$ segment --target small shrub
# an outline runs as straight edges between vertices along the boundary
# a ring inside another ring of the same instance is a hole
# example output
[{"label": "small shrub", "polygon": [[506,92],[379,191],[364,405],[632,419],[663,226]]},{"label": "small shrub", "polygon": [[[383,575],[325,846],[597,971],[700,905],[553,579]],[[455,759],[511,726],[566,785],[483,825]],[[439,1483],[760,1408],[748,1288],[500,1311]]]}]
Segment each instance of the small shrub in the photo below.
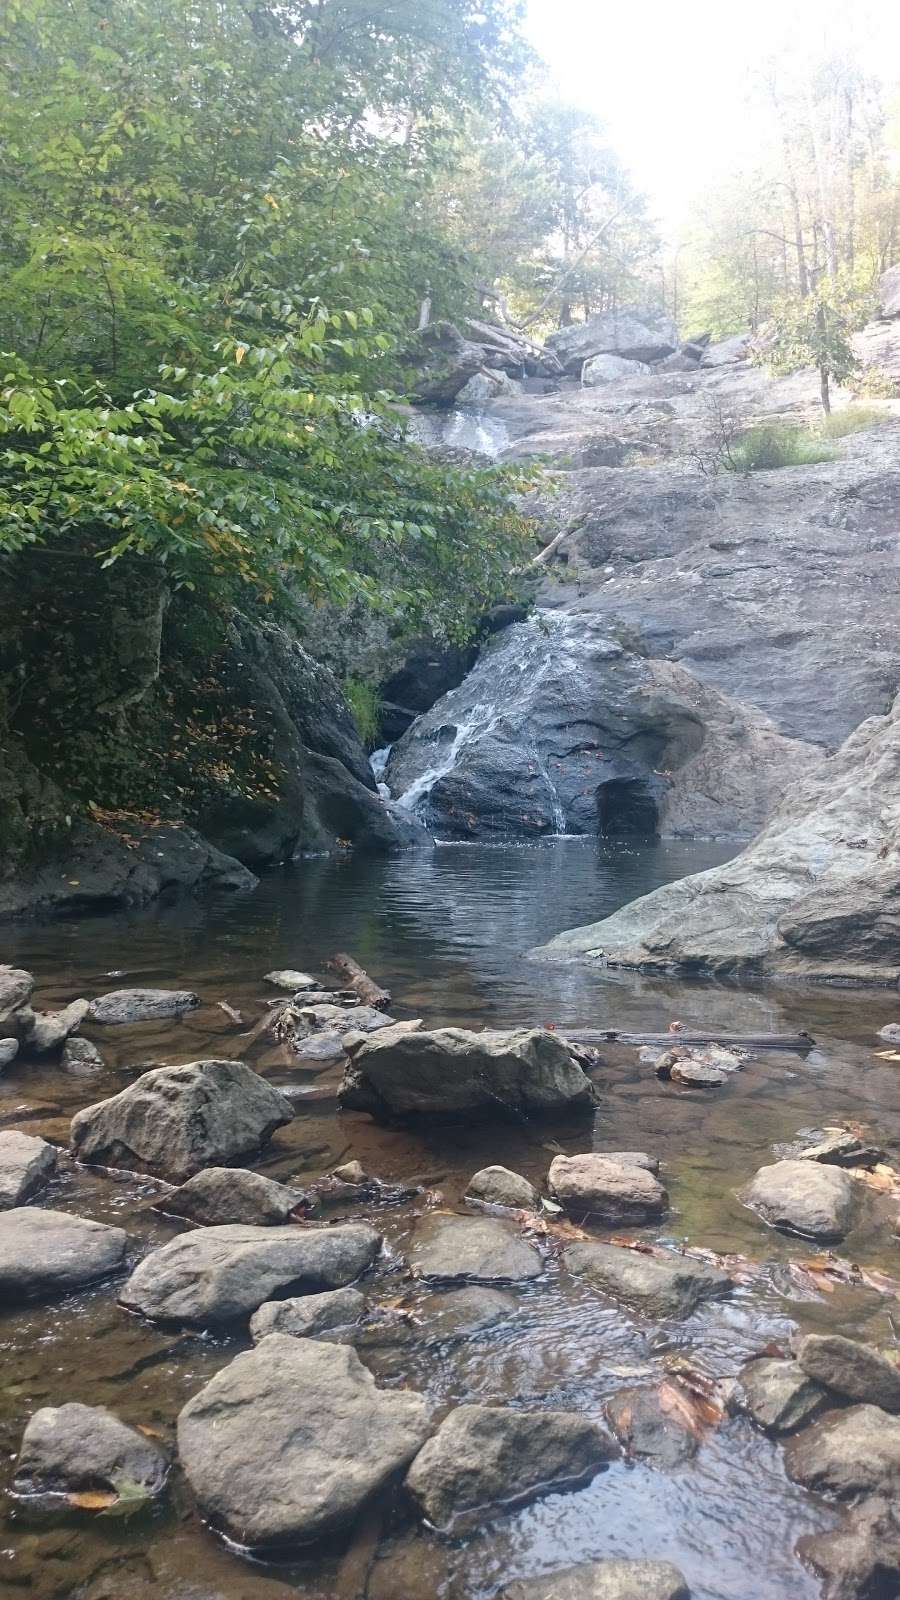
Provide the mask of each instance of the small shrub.
[{"label": "small shrub", "polygon": [[732,445],[724,464],[729,471],[750,472],[816,463],[835,459],[835,452],[804,430],[773,422],[759,424],[742,433]]},{"label": "small shrub", "polygon": [[347,677],[342,684],[343,694],[362,741],[368,747],[373,747],[379,737],[382,705],[381,698],[377,688],[372,684],[356,677]]},{"label": "small shrub", "polygon": [[851,405],[824,418],[816,431],[817,436],[827,439],[839,439],[859,431],[868,429],[890,419],[890,414],[878,408],[858,405]]},{"label": "small shrub", "polygon": [[856,395],[871,398],[900,398],[900,383],[877,365],[867,365],[853,379],[850,386]]}]

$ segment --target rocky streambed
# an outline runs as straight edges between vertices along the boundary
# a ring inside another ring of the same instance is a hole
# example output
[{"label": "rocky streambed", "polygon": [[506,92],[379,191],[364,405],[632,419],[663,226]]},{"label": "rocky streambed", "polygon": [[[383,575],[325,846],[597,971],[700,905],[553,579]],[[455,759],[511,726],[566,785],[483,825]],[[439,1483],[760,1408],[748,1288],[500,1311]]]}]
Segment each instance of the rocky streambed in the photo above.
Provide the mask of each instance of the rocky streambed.
[{"label": "rocky streambed", "polygon": [[[877,1030],[893,1016],[886,996],[782,996],[534,967],[532,1008],[510,977],[522,967],[512,942],[463,968],[402,922],[396,896],[370,927],[366,964],[393,993],[389,1013],[361,1001],[313,947],[314,932],[282,889],[262,887],[268,933],[253,927],[254,967],[232,902],[193,927],[105,924],[82,957],[85,927],[24,932],[4,984],[4,1034],[19,1045],[0,1082],[3,1513],[0,1579],[9,1592],[51,1597],[340,1595],[399,1600],[610,1596],[746,1600],[749,1579],[769,1596],[870,1596],[897,1593],[900,1378],[896,1364],[899,1068]],[[713,1032],[814,1032],[803,1051],[681,1044],[702,1021]],[[565,1034],[636,1024],[670,1034],[670,1047],[568,1043]],[[23,956],[47,958],[55,940],[56,966],[32,987]],[[321,866],[351,928],[343,870]],[[119,941],[128,971],[97,966]]]}]

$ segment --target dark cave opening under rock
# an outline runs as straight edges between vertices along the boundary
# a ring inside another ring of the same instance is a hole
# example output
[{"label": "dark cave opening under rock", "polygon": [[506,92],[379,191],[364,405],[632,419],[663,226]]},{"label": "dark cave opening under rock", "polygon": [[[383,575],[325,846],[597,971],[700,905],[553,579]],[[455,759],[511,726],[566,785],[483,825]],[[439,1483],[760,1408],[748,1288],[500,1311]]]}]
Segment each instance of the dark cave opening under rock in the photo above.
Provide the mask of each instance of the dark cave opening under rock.
[{"label": "dark cave opening under rock", "polygon": [[658,813],[656,801],[646,781],[639,779],[614,779],[603,784],[597,791],[597,811],[598,833],[601,837],[617,837],[626,836],[647,838],[658,834]]}]

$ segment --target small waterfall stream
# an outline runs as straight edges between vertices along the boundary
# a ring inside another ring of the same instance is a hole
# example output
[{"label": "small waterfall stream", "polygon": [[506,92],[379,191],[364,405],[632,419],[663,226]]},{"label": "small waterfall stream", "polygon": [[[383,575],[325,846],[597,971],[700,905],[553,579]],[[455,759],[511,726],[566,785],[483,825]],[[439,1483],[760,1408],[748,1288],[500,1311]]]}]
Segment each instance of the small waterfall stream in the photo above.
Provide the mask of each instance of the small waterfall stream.
[{"label": "small waterfall stream", "polygon": [[443,448],[466,449],[495,460],[510,440],[507,425],[489,410],[473,406],[461,406],[447,411],[431,410],[417,410],[409,421],[409,433],[421,444],[430,448]]}]

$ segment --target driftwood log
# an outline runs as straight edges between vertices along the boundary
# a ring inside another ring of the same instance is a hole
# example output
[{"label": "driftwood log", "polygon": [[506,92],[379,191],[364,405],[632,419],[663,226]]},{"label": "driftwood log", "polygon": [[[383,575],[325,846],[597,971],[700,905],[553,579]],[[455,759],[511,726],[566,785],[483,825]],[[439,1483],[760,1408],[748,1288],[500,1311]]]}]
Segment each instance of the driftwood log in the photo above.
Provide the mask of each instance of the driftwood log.
[{"label": "driftwood log", "polygon": [[814,1038],[804,1031],[794,1034],[735,1034],[710,1030],[689,1032],[680,1030],[661,1033],[640,1033],[614,1029],[568,1029],[560,1026],[556,1031],[564,1038],[576,1044],[600,1045],[606,1043],[620,1043],[637,1046],[658,1046],[662,1049],[681,1045],[698,1046],[713,1044],[751,1050],[765,1050],[809,1051],[815,1044]]},{"label": "driftwood log", "polygon": [[331,968],[340,972],[349,986],[363,1004],[385,1011],[391,1004],[391,993],[377,984],[349,954],[339,952],[333,956],[329,964]]}]

